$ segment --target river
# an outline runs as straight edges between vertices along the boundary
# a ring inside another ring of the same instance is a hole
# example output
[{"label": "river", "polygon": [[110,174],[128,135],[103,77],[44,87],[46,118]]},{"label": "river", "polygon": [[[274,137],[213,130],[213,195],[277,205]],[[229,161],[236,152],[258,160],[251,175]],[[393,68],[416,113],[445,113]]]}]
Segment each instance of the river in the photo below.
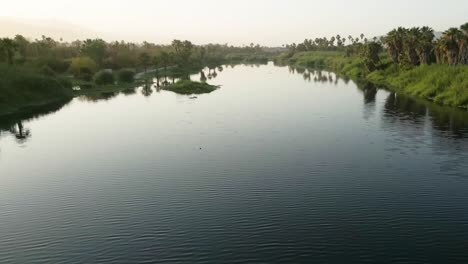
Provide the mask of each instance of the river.
[{"label": "river", "polygon": [[468,261],[468,115],[466,111],[442,107],[366,84],[358,84],[325,71],[307,71],[269,64],[226,66],[207,82],[222,86],[212,93],[191,97],[153,88],[99,96],[75,98],[66,105],[0,122],[0,263],[343,263],[460,263]]}]

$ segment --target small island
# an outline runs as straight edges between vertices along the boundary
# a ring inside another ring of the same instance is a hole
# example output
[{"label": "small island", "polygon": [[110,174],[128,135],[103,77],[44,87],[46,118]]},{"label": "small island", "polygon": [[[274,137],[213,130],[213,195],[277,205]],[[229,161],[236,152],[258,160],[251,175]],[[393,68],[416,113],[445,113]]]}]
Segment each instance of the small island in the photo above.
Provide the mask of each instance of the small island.
[{"label": "small island", "polygon": [[187,80],[180,80],[175,83],[167,86],[165,86],[161,89],[174,92],[178,94],[188,95],[195,94],[201,94],[210,93],[214,91],[219,88],[219,86],[211,85],[207,83],[203,82],[199,82]]}]

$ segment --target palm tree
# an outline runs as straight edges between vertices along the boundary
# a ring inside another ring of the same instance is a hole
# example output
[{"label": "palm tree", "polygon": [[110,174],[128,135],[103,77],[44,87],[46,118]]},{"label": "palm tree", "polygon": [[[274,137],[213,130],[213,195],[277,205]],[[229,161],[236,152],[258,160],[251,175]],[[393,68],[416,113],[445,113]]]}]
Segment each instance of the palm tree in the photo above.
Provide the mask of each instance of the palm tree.
[{"label": "palm tree", "polygon": [[459,62],[462,64],[468,64],[468,23],[466,23],[459,27],[463,33],[463,35],[461,38],[459,42]]},{"label": "palm tree", "polygon": [[404,47],[405,52],[409,62],[413,65],[419,65],[419,59],[418,55],[416,51],[416,47],[419,45],[421,37],[421,32],[419,27],[414,27],[406,31],[406,33],[403,39]]},{"label": "palm tree", "polygon": [[447,62],[447,57],[446,59],[444,48],[443,39],[438,39],[434,44],[434,54],[436,59],[436,63],[441,64],[443,64]]},{"label": "palm tree", "polygon": [[433,57],[434,48],[434,44],[433,41],[435,36],[434,35],[434,31],[432,28],[425,26],[420,29],[420,32],[419,41],[416,46],[416,52],[419,58],[420,63],[423,64],[430,64]]},{"label": "palm tree", "polygon": [[462,44],[464,36],[463,32],[461,31],[457,28],[450,28],[449,30],[445,31],[440,43],[440,47],[443,52],[444,52],[447,59],[448,64],[451,65],[456,65],[460,62],[459,61],[460,46],[462,46]]},{"label": "palm tree", "polygon": [[380,43],[374,42],[370,42],[366,44],[365,44],[363,48],[364,61],[367,68],[369,72],[376,70],[380,63],[379,53],[382,51],[382,47]]},{"label": "palm tree", "polygon": [[400,63],[401,56],[403,52],[403,41],[405,34],[405,29],[401,27],[398,28],[391,31],[385,36],[383,40],[386,46],[388,51],[391,58],[394,63]]},{"label": "palm tree", "polygon": [[12,39],[8,38],[4,38],[0,40],[0,51],[3,52],[6,56],[7,61],[9,65],[12,65],[13,63],[13,59],[14,53],[18,50],[18,46],[16,42]]},{"label": "palm tree", "polygon": [[342,40],[340,35],[338,33],[336,36],[337,44],[340,48],[343,44],[343,40]]}]

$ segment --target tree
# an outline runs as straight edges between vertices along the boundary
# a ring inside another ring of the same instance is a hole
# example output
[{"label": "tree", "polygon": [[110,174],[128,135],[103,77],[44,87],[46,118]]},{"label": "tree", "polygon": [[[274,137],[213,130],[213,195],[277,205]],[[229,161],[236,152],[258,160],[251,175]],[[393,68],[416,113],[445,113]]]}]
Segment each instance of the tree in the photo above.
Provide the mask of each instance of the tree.
[{"label": "tree", "polygon": [[144,70],[146,73],[148,65],[150,64],[151,58],[147,52],[144,52],[139,55],[139,61],[140,65],[144,67]]},{"label": "tree", "polygon": [[26,38],[21,35],[16,35],[14,39],[14,40],[18,47],[18,51],[20,55],[24,58],[26,58],[27,54],[27,49],[30,44],[30,43]]},{"label": "tree", "polygon": [[80,51],[82,56],[87,56],[91,58],[100,66],[102,65],[104,58],[106,54],[106,43],[104,40],[100,39],[86,39],[82,44],[81,49]]},{"label": "tree", "polygon": [[459,27],[463,33],[463,35],[461,38],[459,42],[459,62],[462,64],[468,64],[468,23],[466,23]]},{"label": "tree", "polygon": [[178,66],[182,67],[185,66],[189,63],[189,59],[192,53],[193,45],[190,41],[184,40],[186,41],[174,40],[173,39],[172,46],[175,51],[176,58]]},{"label": "tree", "polygon": [[90,80],[97,69],[97,66],[93,59],[92,59],[88,57],[77,57],[72,59],[70,66],[70,71],[78,78],[84,79],[86,80]]},{"label": "tree", "polygon": [[13,64],[13,60],[14,54],[18,49],[18,46],[14,40],[9,38],[4,38],[0,40],[0,52],[3,53],[6,58],[8,64],[11,65]]},{"label": "tree", "polygon": [[405,34],[403,40],[405,53],[411,65],[419,65],[419,59],[418,55],[416,51],[416,47],[420,44],[421,38],[421,33],[420,28],[416,27],[414,27],[410,29],[405,31]]},{"label": "tree", "polygon": [[168,53],[164,51],[162,51],[159,57],[161,65],[164,67],[165,72],[167,72],[167,68],[171,62],[171,55]]},{"label": "tree", "polygon": [[433,39],[434,41],[434,32],[432,28],[425,26],[420,29],[419,40],[415,48],[417,54],[419,58],[420,63],[423,64],[429,64],[432,62],[434,46]]},{"label": "tree", "polygon": [[206,55],[207,51],[206,53],[206,48],[202,46],[200,49],[200,59],[202,62],[202,64],[205,60]]},{"label": "tree", "polygon": [[449,65],[456,65],[460,62],[459,57],[460,48],[462,45],[464,37],[465,37],[462,31],[457,28],[451,28],[444,32],[443,36],[440,41],[438,48],[440,49],[442,53],[445,53],[445,56]]},{"label": "tree", "polygon": [[401,57],[403,53],[403,43],[405,34],[405,29],[401,27],[397,28],[399,29],[395,29],[389,32],[384,38],[384,42],[387,48],[390,57],[394,63],[400,63]]},{"label": "tree", "polygon": [[168,66],[172,63],[173,57],[173,55],[174,54],[163,51],[162,51],[159,57],[160,61],[160,63],[164,68],[164,70],[165,82],[163,83],[167,84],[167,70]]},{"label": "tree", "polygon": [[383,48],[381,44],[376,42],[370,42],[366,44],[365,44],[363,48],[363,52],[364,62],[369,72],[375,71],[380,63],[380,59],[379,54],[382,50]]}]

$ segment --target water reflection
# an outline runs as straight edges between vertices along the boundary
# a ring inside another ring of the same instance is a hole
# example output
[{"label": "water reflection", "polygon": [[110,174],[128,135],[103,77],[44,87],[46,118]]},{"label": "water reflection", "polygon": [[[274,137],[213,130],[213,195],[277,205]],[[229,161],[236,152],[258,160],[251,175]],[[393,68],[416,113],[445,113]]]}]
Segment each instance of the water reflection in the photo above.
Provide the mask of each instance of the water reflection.
[{"label": "water reflection", "polygon": [[[399,94],[392,92],[387,92],[389,93],[384,103],[382,118],[387,125],[396,127],[403,122],[408,126],[420,125],[421,127],[428,126],[437,131],[447,133],[452,136],[461,137],[468,137],[468,112],[464,110],[440,106],[426,100],[410,97],[403,94]],[[339,75],[319,69],[312,69],[288,66],[289,73],[302,75],[303,79],[308,82],[313,81],[317,83],[332,83],[337,85],[340,80],[347,85],[350,81],[349,77]],[[360,81],[356,83],[359,90],[363,92],[364,114],[364,118],[367,120],[375,114],[377,107],[376,98],[379,90],[386,91],[384,88],[380,89],[370,82]]]},{"label": "water reflection", "polygon": [[149,97],[153,92],[152,85],[152,83],[147,80],[143,87],[142,88],[141,92],[145,97]]},{"label": "water reflection", "polygon": [[449,135],[462,138],[468,136],[468,114],[466,111],[457,109],[444,107],[419,99],[412,98],[405,95],[392,92],[390,92],[384,104],[384,114],[381,116],[386,123],[391,124],[409,123],[413,125],[418,125],[422,128],[428,123],[430,123],[432,128],[437,131],[449,133]]},{"label": "water reflection", "polygon": [[24,127],[21,120],[17,124],[9,129],[10,133],[14,134],[16,139],[19,144],[24,143],[31,135],[30,130]]},{"label": "water reflection", "polygon": [[24,123],[42,116],[57,112],[64,106],[69,103],[70,100],[64,100],[66,101],[59,102],[45,106],[37,107],[26,110],[22,112],[9,115],[0,116],[0,135],[5,133],[10,134],[14,136],[17,142],[21,144],[26,142],[32,135],[30,129],[24,126]]},{"label": "water reflection", "polygon": [[[120,93],[118,92],[102,92],[100,93],[92,93],[78,97],[78,100],[83,101],[91,102],[106,101],[111,99],[115,97]],[[126,92],[129,92],[127,88]],[[124,91],[121,92],[124,93]]]},{"label": "water reflection", "polygon": [[[465,110],[443,107],[421,99],[414,98],[401,94],[380,89],[371,83],[367,82],[358,82],[357,86],[363,96],[363,118],[367,120],[376,115],[377,108],[385,130],[400,131],[411,129],[416,136],[428,127],[441,133],[443,137],[468,138],[468,114]],[[32,136],[31,131],[24,125],[28,120],[57,111],[63,107],[68,101],[43,107],[36,108],[14,115],[0,117],[0,133],[11,134],[16,138],[18,143],[24,143]],[[107,92],[85,95],[77,99],[81,101],[95,102],[103,100],[110,100],[121,94],[134,96],[138,90],[145,97],[151,96],[155,91],[159,93],[164,86],[181,80],[173,76],[169,82],[166,75],[164,78],[156,77],[146,82],[143,86],[127,89],[120,92]],[[300,74],[305,82],[311,82],[337,84],[341,82],[345,84],[350,82],[349,78],[318,69],[297,68],[288,66],[290,74]],[[226,68],[234,68],[236,65],[226,65],[219,67],[211,67],[202,70],[198,73],[185,78],[199,79],[203,82],[215,78]],[[377,97],[380,91],[387,97],[378,102]],[[440,140],[442,137],[434,137],[434,140]],[[249,66],[256,67],[254,64]]]},{"label": "water reflection", "polygon": [[200,82],[206,82],[207,80],[207,78],[203,70],[202,72],[201,70],[200,75]]}]

